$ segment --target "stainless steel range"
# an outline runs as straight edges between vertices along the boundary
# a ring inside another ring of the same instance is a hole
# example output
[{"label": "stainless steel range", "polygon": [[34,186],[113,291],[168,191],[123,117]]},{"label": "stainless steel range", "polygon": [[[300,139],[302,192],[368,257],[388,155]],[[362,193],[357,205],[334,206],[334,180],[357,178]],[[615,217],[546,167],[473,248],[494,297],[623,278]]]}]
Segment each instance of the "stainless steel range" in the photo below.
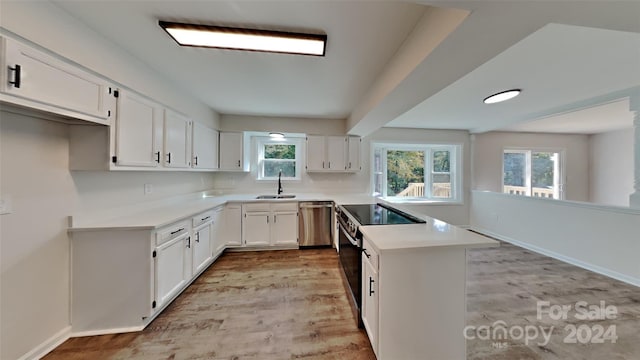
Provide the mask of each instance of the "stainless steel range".
[{"label": "stainless steel range", "polygon": [[393,208],[380,204],[358,204],[354,205],[341,205],[337,207],[336,214],[339,226],[339,252],[340,262],[349,286],[350,292],[354,305],[359,327],[362,327],[360,310],[361,306],[361,280],[362,264],[361,260],[362,244],[362,234],[359,230],[360,226],[371,225],[391,225],[421,223],[425,223],[425,221]]}]

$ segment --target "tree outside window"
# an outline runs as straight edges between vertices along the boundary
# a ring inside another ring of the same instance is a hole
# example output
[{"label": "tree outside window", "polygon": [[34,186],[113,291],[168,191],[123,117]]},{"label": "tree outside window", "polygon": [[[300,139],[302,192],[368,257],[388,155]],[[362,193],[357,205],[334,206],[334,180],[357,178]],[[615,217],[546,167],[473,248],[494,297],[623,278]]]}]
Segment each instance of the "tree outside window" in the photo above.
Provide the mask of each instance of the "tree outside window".
[{"label": "tree outside window", "polygon": [[274,180],[278,178],[280,172],[282,172],[282,179],[289,180],[295,180],[300,179],[300,141],[297,139],[289,139],[277,142],[267,138],[258,140],[258,162],[259,166],[258,173],[258,179],[265,180]]},{"label": "tree outside window", "polygon": [[448,200],[459,201],[456,177],[457,169],[456,154],[460,145],[416,145],[394,144],[374,144],[373,183],[374,195],[407,199],[426,200]]}]

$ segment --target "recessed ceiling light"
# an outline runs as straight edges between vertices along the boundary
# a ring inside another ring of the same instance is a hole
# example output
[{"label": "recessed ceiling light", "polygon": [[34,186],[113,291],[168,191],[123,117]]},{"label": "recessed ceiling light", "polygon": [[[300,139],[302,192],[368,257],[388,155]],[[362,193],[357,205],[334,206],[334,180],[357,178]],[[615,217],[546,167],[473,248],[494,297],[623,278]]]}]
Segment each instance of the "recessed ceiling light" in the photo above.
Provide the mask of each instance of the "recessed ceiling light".
[{"label": "recessed ceiling light", "polygon": [[520,89],[511,89],[494,94],[484,99],[484,103],[487,104],[491,104],[500,102],[508,100],[513,98],[519,95],[521,91]]},{"label": "recessed ceiling light", "polygon": [[308,55],[321,56],[325,55],[327,35],[321,34],[308,34],[266,30],[250,29],[179,23],[159,21],[159,25],[181,46],[204,47],[226,49]]},{"label": "recessed ceiling light", "polygon": [[276,139],[282,139],[286,136],[282,133],[272,132],[270,132],[269,135],[271,138]]}]

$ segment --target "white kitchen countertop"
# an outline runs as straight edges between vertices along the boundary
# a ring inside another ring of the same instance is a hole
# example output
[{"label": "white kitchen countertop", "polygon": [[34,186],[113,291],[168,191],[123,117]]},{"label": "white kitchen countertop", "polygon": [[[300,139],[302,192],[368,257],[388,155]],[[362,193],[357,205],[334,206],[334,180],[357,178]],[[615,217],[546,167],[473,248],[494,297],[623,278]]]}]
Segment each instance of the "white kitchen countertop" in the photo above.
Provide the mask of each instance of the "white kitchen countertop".
[{"label": "white kitchen countertop", "polygon": [[402,250],[423,248],[446,247],[456,246],[466,248],[499,246],[498,242],[487,237],[471,232],[467,230],[427,216],[419,216],[427,221],[423,224],[383,225],[372,225],[359,227],[366,239],[368,239],[378,252],[383,252],[393,250]]},{"label": "white kitchen countertop", "polygon": [[224,204],[236,202],[246,203],[251,202],[277,202],[322,201],[333,201],[339,204],[376,203],[376,198],[368,195],[303,193],[295,194],[296,198],[288,199],[255,199],[259,194],[238,194],[216,195],[205,192],[143,204],[86,214],[71,215],[69,231],[113,230],[156,229],[186,219]]}]

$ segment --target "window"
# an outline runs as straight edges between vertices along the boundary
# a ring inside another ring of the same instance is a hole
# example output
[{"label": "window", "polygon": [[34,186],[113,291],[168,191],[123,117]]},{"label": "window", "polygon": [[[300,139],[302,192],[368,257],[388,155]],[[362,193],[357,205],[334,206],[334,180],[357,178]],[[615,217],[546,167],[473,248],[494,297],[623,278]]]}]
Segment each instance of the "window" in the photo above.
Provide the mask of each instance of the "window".
[{"label": "window", "polygon": [[275,140],[268,138],[258,138],[257,142],[258,148],[258,179],[263,180],[277,180],[280,171],[282,171],[282,180],[299,180],[301,176],[300,156],[301,142],[298,138]]},{"label": "window", "polygon": [[373,175],[373,182],[374,196],[380,196],[392,198],[399,200],[414,200],[461,201],[460,192],[461,181],[459,179],[461,162],[458,158],[461,152],[461,145],[415,145],[393,144],[374,144]]},{"label": "window", "polygon": [[503,155],[503,193],[518,195],[548,198],[559,199],[563,199],[563,194],[562,187],[560,183],[561,175],[561,152],[555,151],[546,151],[511,149],[505,149]]}]

